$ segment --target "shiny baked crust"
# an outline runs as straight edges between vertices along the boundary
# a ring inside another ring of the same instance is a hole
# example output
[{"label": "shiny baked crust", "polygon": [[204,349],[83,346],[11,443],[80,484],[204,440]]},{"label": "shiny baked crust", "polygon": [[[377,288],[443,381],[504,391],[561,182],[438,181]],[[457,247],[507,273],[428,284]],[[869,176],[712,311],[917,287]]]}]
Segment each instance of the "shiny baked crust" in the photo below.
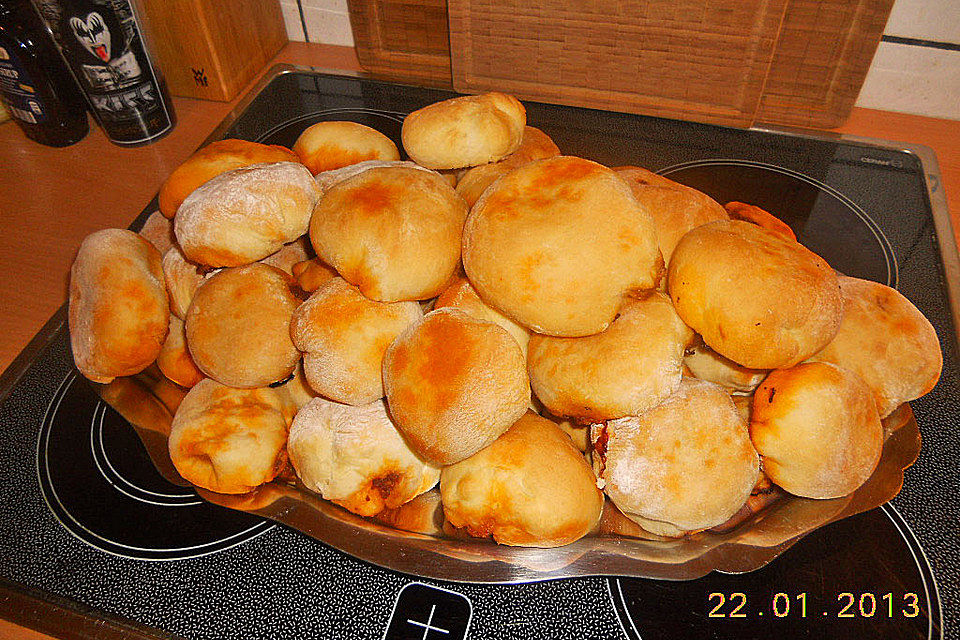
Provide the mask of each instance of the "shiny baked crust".
[{"label": "shiny baked crust", "polygon": [[483,300],[528,329],[550,335],[576,337],[599,333],[613,320],[626,292],[654,288],[662,267],[654,224],[646,209],[636,201],[626,183],[613,171],[591,161],[566,155],[531,162],[509,173],[488,188],[470,211],[463,234],[463,266],[470,281]]},{"label": "shiny baked crust", "polygon": [[730,220],[701,225],[684,235],[675,249],[668,270],[668,290],[680,317],[702,337],[704,342],[715,351],[741,365],[756,369],[786,368],[804,360],[826,346],[837,332],[842,314],[840,291],[836,274],[823,259],[801,245],[749,222]]},{"label": "shiny baked crust", "polygon": [[117,229],[107,229],[92,233],[82,242],[70,273],[68,323],[74,361],[82,374],[93,382],[108,383],[116,377],[137,374],[153,362],[159,352],[168,332],[169,307],[160,254],[151,243],[132,231]]},{"label": "shiny baked crust", "polygon": [[754,444],[763,457],[764,472],[773,482],[794,495],[812,498],[833,498],[851,494],[868,479],[878,464],[883,444],[883,429],[871,391],[857,374],[828,363],[814,362],[801,364],[792,368],[772,372],[756,390],[751,412],[750,433]]},{"label": "shiny baked crust", "polygon": [[346,121],[327,121],[313,124],[302,132],[293,146],[293,151],[304,165],[315,175],[322,172],[336,169],[370,160],[399,160],[400,156],[396,146],[388,137],[376,130],[358,123]]},{"label": "shiny baked crust", "polygon": [[464,460],[442,469],[440,487],[445,516],[451,525],[478,537],[490,536],[500,544],[533,547],[555,547],[571,543],[589,533],[599,520],[603,506],[603,496],[596,486],[596,479],[590,466],[565,433],[550,420],[528,412],[490,445]]}]

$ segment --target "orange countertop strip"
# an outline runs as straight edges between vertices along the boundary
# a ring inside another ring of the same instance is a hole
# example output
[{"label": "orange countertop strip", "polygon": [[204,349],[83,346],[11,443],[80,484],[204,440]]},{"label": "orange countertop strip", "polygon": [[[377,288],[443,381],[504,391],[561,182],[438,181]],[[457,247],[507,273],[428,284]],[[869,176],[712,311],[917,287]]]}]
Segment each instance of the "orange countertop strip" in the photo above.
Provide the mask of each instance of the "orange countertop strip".
[{"label": "orange countertop strip", "polygon": [[[179,124],[172,133],[154,144],[136,148],[124,148],[111,144],[91,121],[91,132],[81,143],[62,149],[47,148],[27,140],[13,122],[0,125],[0,282],[0,371],[4,370],[66,299],[68,271],[81,239],[95,230],[110,227],[126,227],[152,198],[167,175],[194,151],[240,100],[224,103],[174,97]],[[861,136],[930,146],[937,154],[956,239],[960,228],[960,122],[866,109],[855,109],[849,121],[836,131]],[[290,42],[273,61],[334,69],[358,70],[359,66],[353,48]],[[0,619],[0,637],[21,640],[50,639]],[[43,631],[56,634],[54,626]]]}]

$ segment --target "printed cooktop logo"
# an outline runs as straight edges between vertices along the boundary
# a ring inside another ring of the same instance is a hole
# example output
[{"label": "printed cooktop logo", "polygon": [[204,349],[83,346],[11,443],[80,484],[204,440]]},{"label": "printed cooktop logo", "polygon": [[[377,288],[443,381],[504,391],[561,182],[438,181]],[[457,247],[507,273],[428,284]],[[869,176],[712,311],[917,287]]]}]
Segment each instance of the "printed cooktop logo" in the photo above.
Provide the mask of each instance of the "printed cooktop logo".
[{"label": "printed cooktop logo", "polygon": [[104,62],[108,62],[111,57],[111,34],[99,12],[90,12],[84,20],[75,16],[71,17],[69,23],[74,36],[79,40],[86,50]]}]

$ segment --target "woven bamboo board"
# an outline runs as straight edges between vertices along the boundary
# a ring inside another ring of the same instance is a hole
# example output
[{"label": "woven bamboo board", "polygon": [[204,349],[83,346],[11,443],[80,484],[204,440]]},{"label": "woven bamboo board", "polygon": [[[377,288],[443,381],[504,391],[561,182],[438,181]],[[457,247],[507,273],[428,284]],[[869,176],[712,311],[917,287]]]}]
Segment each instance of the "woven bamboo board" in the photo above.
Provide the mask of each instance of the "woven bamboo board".
[{"label": "woven bamboo board", "polygon": [[628,2],[566,2],[562,0],[448,0],[454,88],[464,92],[499,90],[528,99],[732,125],[746,126],[754,122],[788,0],[652,0]]},{"label": "woven bamboo board", "polygon": [[348,6],[358,60],[363,68],[375,76],[390,80],[450,88],[452,86],[449,36],[446,0],[348,0]]},{"label": "woven bamboo board", "polygon": [[878,45],[894,0],[790,0],[757,116],[756,122],[823,128],[838,127],[846,120],[857,98]]}]

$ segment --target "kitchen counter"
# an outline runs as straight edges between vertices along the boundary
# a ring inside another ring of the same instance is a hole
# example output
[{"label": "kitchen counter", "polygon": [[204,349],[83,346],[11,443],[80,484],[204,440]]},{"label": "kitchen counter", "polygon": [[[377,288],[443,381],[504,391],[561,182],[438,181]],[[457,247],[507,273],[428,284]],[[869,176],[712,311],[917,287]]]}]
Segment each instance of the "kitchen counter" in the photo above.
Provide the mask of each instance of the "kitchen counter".
[{"label": "kitchen counter", "polygon": [[[27,140],[12,122],[0,126],[0,165],[6,169],[0,177],[0,301],[0,370],[4,370],[66,298],[67,276],[78,245],[85,235],[104,227],[126,227],[151,199],[166,176],[189,156],[236,104],[174,98],[179,123],[171,134],[154,144],[132,149],[111,145],[95,125],[85,140],[64,150],[44,147]],[[857,108],[847,124],[836,131],[860,136],[923,144],[935,149],[948,199],[955,236],[960,228],[960,122]],[[351,48],[291,43],[273,61],[334,69],[359,69]],[[47,638],[0,620],[0,638]]]}]

